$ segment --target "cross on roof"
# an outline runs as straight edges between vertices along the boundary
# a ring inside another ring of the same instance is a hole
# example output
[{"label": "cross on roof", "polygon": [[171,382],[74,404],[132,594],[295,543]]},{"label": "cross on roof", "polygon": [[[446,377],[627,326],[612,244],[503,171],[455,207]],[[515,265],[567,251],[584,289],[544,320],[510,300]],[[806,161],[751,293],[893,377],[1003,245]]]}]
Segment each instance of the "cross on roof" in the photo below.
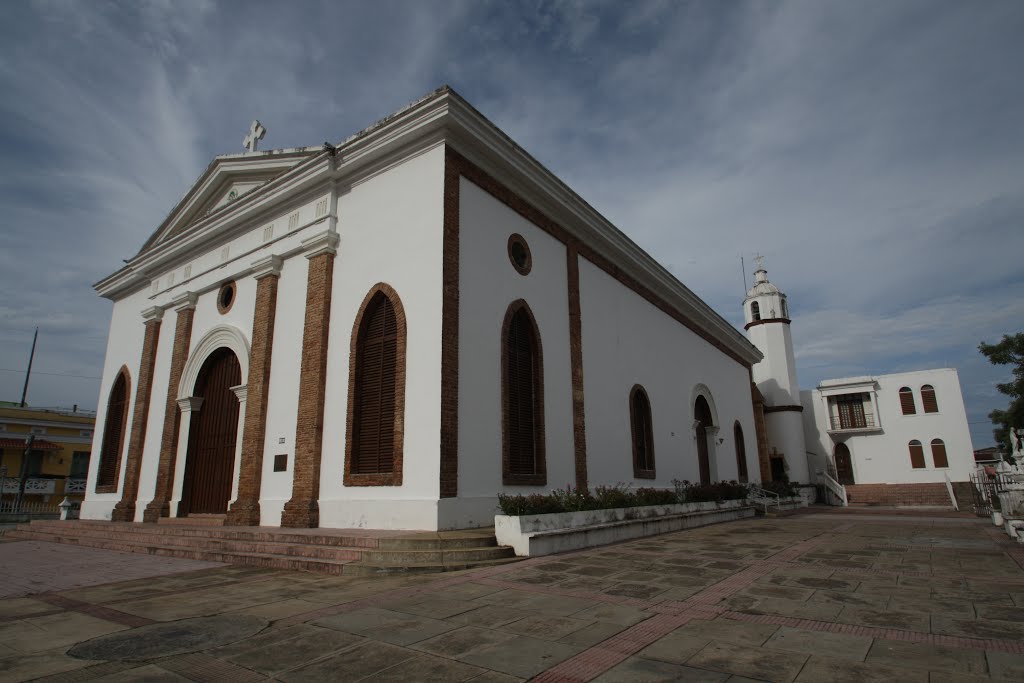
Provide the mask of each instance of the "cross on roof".
[{"label": "cross on roof", "polygon": [[249,133],[243,140],[243,144],[247,152],[255,152],[257,149],[257,145],[258,141],[263,139],[266,133],[266,128],[257,120],[253,120]]},{"label": "cross on roof", "polygon": [[756,265],[757,270],[764,270],[764,261],[765,257],[759,254],[755,254],[754,258]]}]

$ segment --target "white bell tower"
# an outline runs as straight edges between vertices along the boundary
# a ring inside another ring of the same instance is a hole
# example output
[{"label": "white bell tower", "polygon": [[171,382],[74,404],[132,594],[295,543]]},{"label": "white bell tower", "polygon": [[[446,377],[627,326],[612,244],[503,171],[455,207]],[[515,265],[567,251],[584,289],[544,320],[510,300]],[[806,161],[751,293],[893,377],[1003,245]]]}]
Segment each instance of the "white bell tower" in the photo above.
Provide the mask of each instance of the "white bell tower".
[{"label": "white bell tower", "polygon": [[[746,330],[750,340],[765,357],[752,368],[752,378],[765,400],[765,418],[769,455],[779,454],[784,457],[786,475],[791,482],[810,483],[803,430],[802,408],[791,335],[787,296],[768,280],[762,257],[758,255],[754,284],[748,291],[743,303]],[[774,479],[778,477],[777,467],[773,465]]]}]

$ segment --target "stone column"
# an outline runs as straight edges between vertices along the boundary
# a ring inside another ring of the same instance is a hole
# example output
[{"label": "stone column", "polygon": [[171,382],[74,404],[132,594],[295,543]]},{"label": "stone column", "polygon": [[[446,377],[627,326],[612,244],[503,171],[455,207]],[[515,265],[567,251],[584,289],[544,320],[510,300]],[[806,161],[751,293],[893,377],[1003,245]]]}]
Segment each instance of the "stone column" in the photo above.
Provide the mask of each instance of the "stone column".
[{"label": "stone column", "polygon": [[338,241],[337,232],[327,231],[302,242],[309,262],[295,445],[292,498],[285,504],[281,521],[281,527],[319,527],[319,492],[329,323],[333,276],[333,268]]},{"label": "stone column", "polygon": [[177,395],[182,374],[188,357],[196,300],[196,295],[190,291],[171,302],[176,312],[175,338],[172,353],[159,458],[153,498],[144,510],[144,522],[154,523],[161,517],[168,517],[179,435],[179,425],[180,419]]},{"label": "stone column", "polygon": [[135,518],[141,464],[148,424],[152,384],[163,311],[161,307],[153,307],[143,311],[145,329],[129,446],[126,460],[125,475],[121,500],[115,505],[111,517],[112,521],[133,522]]},{"label": "stone column", "polygon": [[249,369],[247,381],[247,399],[244,405],[244,429],[242,437],[237,496],[227,515],[227,525],[258,526],[260,522],[260,502],[267,409],[269,395],[272,351],[279,277],[282,262],[279,256],[271,256],[253,263],[253,276],[257,281],[257,288],[251,340]]}]

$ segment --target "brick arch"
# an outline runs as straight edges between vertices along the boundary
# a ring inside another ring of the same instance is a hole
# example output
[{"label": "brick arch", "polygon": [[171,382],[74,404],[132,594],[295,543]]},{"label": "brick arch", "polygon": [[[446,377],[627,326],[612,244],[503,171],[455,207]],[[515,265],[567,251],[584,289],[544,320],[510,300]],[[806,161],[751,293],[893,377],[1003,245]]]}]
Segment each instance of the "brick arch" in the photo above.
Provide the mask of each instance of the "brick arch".
[{"label": "brick arch", "polygon": [[[96,493],[117,493],[121,465],[121,457],[128,430],[129,407],[131,402],[131,377],[127,366],[123,365],[117,373],[109,391],[100,452],[96,470],[95,489]],[[117,397],[114,392],[119,389],[120,382],[124,382],[120,392],[120,405],[115,405],[114,401]],[[111,407],[115,408],[116,412],[112,412]]]},{"label": "brick arch", "polygon": [[[407,319],[401,299],[395,289],[386,283],[381,282],[374,285],[365,295],[354,319],[350,342],[349,372],[345,452],[343,482],[345,486],[401,486],[403,481],[405,396],[407,345]],[[354,446],[359,415],[357,411],[361,348],[360,343],[367,320],[366,313],[378,295],[385,297],[391,304],[395,316],[397,329],[392,458],[391,472],[353,473]]]}]

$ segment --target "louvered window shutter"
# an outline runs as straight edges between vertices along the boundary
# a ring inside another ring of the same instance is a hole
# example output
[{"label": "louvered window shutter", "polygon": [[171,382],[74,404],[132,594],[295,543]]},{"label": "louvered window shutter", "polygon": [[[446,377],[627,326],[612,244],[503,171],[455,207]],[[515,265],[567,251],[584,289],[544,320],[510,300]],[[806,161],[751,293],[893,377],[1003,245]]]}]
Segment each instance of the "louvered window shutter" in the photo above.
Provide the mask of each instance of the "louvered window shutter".
[{"label": "louvered window shutter", "polygon": [[97,486],[109,486],[117,484],[116,477],[118,461],[124,433],[127,414],[127,381],[122,371],[116,380],[110,394],[108,402],[101,453],[96,482]]},{"label": "louvered window shutter", "polygon": [[948,460],[944,443],[941,439],[935,439],[931,442],[931,446],[934,466],[937,468],[948,468]]},{"label": "louvered window shutter", "polygon": [[506,436],[508,443],[510,473],[520,475],[531,475],[537,473],[536,452],[536,362],[532,326],[525,312],[521,310],[514,314],[505,340],[507,405],[506,414]]},{"label": "louvered window shutter", "polygon": [[921,442],[916,440],[914,440],[909,443],[909,448],[912,467],[915,469],[920,469],[926,467],[923,449]]},{"label": "louvered window shutter", "polygon": [[934,388],[930,385],[923,385],[921,389],[923,408],[925,413],[937,413],[938,411],[936,395]]},{"label": "louvered window shutter", "polygon": [[633,395],[633,416],[636,463],[637,470],[650,471],[654,469],[653,456],[653,432],[650,405],[644,391],[638,388]]},{"label": "louvered window shutter", "polygon": [[904,387],[899,390],[900,401],[903,415],[912,415],[916,414],[916,410],[914,398],[912,390],[908,387]]},{"label": "louvered window shutter", "polygon": [[737,422],[734,427],[734,437],[737,462],[739,483],[746,483],[748,480],[748,472],[745,454],[745,446],[743,433],[740,425]]},{"label": "louvered window shutter", "polygon": [[378,293],[367,308],[357,347],[355,400],[356,404],[353,431],[353,450],[351,471],[355,474],[393,473],[394,461],[397,355],[398,328],[393,304],[384,294]]}]

